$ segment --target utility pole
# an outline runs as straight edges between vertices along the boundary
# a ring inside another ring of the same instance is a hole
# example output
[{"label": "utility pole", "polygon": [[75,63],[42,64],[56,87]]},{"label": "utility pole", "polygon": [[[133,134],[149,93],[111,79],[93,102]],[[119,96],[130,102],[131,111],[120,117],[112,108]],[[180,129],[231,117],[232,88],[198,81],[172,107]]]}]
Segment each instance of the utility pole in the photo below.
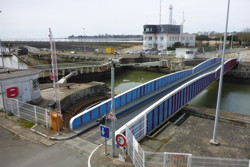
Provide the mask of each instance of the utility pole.
[{"label": "utility pole", "polygon": [[[112,65],[111,68],[111,96],[112,98],[111,109],[114,113],[115,115],[115,104],[114,93],[114,89],[115,85],[114,87],[115,73],[115,63],[111,60]],[[111,124],[112,138],[112,157],[115,157],[115,120],[111,120]]]},{"label": "utility pole", "polygon": [[226,41],[227,34],[228,22],[229,14],[230,0],[228,0],[227,15],[226,21],[226,25],[224,35],[223,49],[222,53],[221,66],[220,76],[219,85],[217,101],[216,112],[214,124],[213,138],[210,141],[211,144],[215,145],[219,145],[219,141],[215,138],[217,138],[217,129],[220,109],[221,101],[222,84],[223,82],[224,66],[224,59],[225,55]]},{"label": "utility pole", "polygon": [[60,135],[60,131],[59,116],[61,117],[61,110],[60,99],[59,88],[58,77],[57,62],[56,49],[55,42],[53,38],[51,29],[49,28],[50,45],[51,53],[51,59],[53,80],[54,95],[55,111],[56,109],[57,119],[57,123],[58,135]]}]

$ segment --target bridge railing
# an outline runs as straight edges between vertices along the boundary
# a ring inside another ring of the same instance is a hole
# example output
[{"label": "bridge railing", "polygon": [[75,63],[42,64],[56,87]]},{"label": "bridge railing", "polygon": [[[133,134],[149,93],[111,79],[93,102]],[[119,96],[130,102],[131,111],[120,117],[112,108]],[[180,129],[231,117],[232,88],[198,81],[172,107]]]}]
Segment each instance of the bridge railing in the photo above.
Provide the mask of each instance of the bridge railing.
[{"label": "bridge railing", "polygon": [[210,59],[205,61],[198,65],[193,68],[193,72],[197,72],[206,67],[221,61],[221,58],[212,58],[214,59]]},{"label": "bridge railing", "polygon": [[[166,166],[166,154],[168,157],[169,153],[157,153],[152,157],[153,153],[148,157],[147,153],[141,148],[138,142],[140,140],[158,127],[167,119],[174,113],[184,106],[186,103],[212,83],[219,78],[217,73],[220,73],[220,67],[215,70],[216,71],[209,72],[198,77],[188,82],[171,92],[148,108],[143,112],[138,115],[133,119],[116,131],[116,134],[122,133],[126,135],[128,148],[130,157],[133,163],[137,167],[144,166],[149,163],[153,166],[162,165]],[[224,73],[228,71],[236,65],[237,61],[236,59],[230,59],[225,62]],[[188,160],[193,158],[191,154],[185,157],[186,154],[178,153],[183,157],[189,159],[185,159],[186,165],[191,167],[191,161]],[[239,160],[243,163],[249,162],[246,160]],[[229,164],[232,162],[227,160],[225,163]],[[153,158],[157,159],[157,161],[151,160]],[[137,163],[141,161],[143,163]]]},{"label": "bridge railing", "polygon": [[[206,61],[197,66],[192,69],[181,71],[160,77],[143,84],[120,94],[115,97],[115,109],[117,109],[128,104],[132,102],[140,99],[155,91],[156,91],[166,86],[186,77],[189,76],[194,73],[199,71],[204,68],[216,63],[221,59],[219,58],[214,58]],[[91,108],[73,117],[70,121],[70,126],[71,130],[73,130],[85,124],[89,124],[90,122],[95,120],[105,114],[109,112],[111,108],[111,99],[110,99],[103,102],[98,105]],[[122,113],[116,113],[119,117]]]},{"label": "bridge railing", "polygon": [[[139,140],[145,136],[148,133],[152,132],[156,128],[161,125],[162,122],[166,120],[170,116],[181,108],[189,101],[198,94],[209,85],[219,78],[220,72],[220,66],[216,70],[205,74],[190,81],[171,92],[161,99],[152,105],[143,112],[123,126],[115,133],[124,133],[127,126],[131,131],[137,140]],[[225,62],[224,69],[224,73],[225,73],[237,64],[237,59],[230,59]]]}]

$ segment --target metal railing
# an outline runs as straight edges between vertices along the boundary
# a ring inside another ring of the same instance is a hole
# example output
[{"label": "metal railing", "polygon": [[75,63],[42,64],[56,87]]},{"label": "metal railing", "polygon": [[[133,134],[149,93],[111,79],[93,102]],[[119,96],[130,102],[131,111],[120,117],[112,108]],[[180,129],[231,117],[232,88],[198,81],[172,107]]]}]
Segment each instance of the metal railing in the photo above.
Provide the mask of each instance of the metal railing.
[{"label": "metal railing", "polygon": [[47,128],[51,126],[51,119],[49,114],[49,110],[33,105],[23,102],[19,101],[15,99],[7,99],[6,103],[7,108],[9,108],[12,113],[20,118],[22,118],[28,121],[35,122],[33,123],[45,125]]}]

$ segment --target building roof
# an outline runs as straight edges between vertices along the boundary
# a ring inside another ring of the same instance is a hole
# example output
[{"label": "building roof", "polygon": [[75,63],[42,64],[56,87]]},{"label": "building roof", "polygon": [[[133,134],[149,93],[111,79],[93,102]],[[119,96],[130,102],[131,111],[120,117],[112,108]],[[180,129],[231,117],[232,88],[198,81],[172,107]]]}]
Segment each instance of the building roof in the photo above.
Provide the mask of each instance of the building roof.
[{"label": "building roof", "polygon": [[144,34],[163,33],[176,34],[180,34],[181,32],[181,25],[164,24],[163,24],[159,25],[144,25],[143,28],[144,29],[143,32]]},{"label": "building roof", "polygon": [[22,77],[27,76],[38,74],[39,74],[40,70],[35,69],[19,70],[4,68],[5,69],[0,69],[0,80],[4,80],[12,78],[18,78]]}]

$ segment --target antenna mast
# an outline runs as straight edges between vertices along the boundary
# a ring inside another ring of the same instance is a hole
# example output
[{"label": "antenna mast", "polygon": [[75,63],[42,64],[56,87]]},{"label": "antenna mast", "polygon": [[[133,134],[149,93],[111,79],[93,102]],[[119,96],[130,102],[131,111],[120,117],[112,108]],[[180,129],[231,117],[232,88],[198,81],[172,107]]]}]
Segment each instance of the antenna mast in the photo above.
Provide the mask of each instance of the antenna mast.
[{"label": "antenna mast", "polygon": [[59,116],[61,116],[61,112],[60,97],[59,90],[58,75],[57,64],[56,47],[54,39],[52,35],[52,32],[50,28],[49,29],[50,44],[51,56],[52,72],[53,82],[54,94],[54,98],[55,108],[57,115],[58,134],[60,133]]},{"label": "antenna mast", "polygon": [[169,24],[173,24],[173,23],[172,20],[173,22],[172,13],[173,8],[172,4],[169,6],[170,13],[169,14]]}]

